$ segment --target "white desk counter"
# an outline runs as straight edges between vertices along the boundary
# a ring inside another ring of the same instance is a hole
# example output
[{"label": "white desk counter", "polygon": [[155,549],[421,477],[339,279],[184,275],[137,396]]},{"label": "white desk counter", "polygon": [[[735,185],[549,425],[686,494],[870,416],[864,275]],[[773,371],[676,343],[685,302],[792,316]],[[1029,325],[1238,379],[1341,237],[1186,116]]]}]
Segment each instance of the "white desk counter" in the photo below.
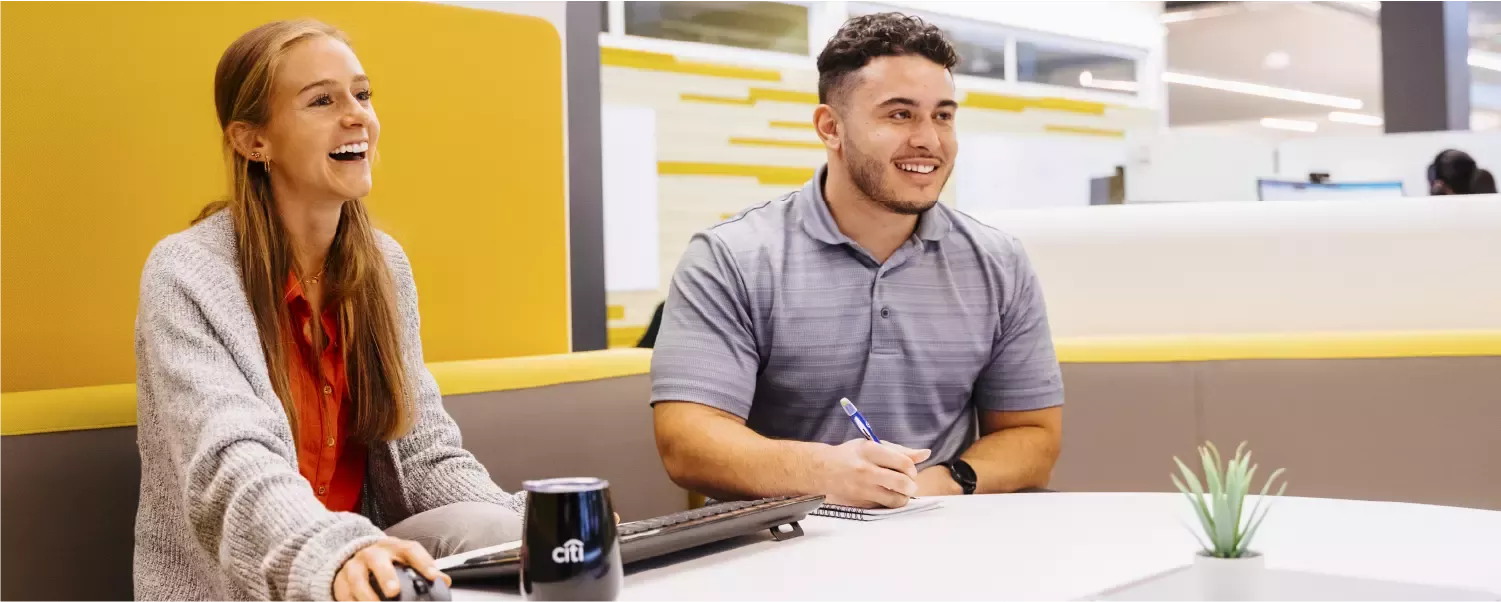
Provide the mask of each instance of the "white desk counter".
[{"label": "white desk counter", "polygon": [[[780,543],[761,536],[703,554],[681,553],[670,562],[628,572],[621,598],[649,600],[831,599],[1079,599],[1190,563],[1197,546],[1185,527],[1193,517],[1187,501],[1177,493],[1051,493],[945,498],[941,508],[870,523],[809,516],[802,524],[807,535]],[[1266,555],[1266,567],[1481,590],[1501,594],[1501,512],[1412,504],[1285,497],[1277,500],[1253,544]],[[463,587],[455,589],[455,599],[519,599],[513,579],[508,587]]]}]

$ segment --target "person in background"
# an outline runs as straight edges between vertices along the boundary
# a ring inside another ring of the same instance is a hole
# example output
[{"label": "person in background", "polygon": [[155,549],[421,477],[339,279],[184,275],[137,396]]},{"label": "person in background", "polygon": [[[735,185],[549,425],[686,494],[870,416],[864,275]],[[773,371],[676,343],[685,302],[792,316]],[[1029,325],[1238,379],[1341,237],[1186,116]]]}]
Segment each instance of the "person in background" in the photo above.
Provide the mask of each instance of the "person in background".
[{"label": "person in background", "polygon": [[665,301],[657,304],[650,322],[636,346],[638,348],[654,348],[659,333]]},{"label": "person in background", "polygon": [[134,567],[137,599],[303,599],[378,600],[371,577],[388,596],[400,593],[394,563],[409,565],[431,580],[445,579],[432,558],[519,539],[523,498],[500,490],[480,463],[461,447],[460,431],[442,406],[439,391],[423,360],[417,297],[410,264],[398,243],[375,228],[362,200],[372,188],[371,166],[381,131],[372,102],[372,83],[340,31],[312,20],[268,23],[243,35],[224,51],[214,76],[214,100],[231,171],[231,197],[206,207],[193,226],[158,242],[144,265],[136,326],[139,444],[142,466]]},{"label": "person in background", "polygon": [[1479,168],[1471,156],[1459,150],[1449,149],[1438,154],[1428,168],[1427,176],[1430,186],[1430,194],[1435,195],[1495,194],[1497,190],[1493,175],[1487,170]]},{"label": "person in background", "polygon": [[[939,29],[915,17],[886,13],[857,17],[844,24],[818,57],[820,103],[812,121],[826,149],[827,162],[802,189],[757,206],[694,236],[673,277],[652,362],[652,399],[658,448],[671,479],[686,488],[719,500],[824,493],[831,504],[901,507],[913,496],[1008,492],[1046,486],[1061,446],[1063,389],[1040,285],[1019,240],[936,202],[957,158],[955,89],[951,71],[959,57]],[[844,396],[854,401],[885,445],[864,440],[839,405]]]}]

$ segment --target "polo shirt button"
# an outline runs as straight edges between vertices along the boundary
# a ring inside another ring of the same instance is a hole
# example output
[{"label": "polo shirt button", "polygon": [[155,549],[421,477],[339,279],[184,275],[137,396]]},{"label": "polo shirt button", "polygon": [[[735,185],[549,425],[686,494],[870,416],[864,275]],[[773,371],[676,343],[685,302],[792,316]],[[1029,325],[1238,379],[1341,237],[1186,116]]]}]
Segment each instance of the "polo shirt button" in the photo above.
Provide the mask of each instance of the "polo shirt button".
[{"label": "polo shirt button", "polygon": [[330,395],[332,394],[332,390],[331,386],[327,385],[325,385],[322,390],[323,394],[326,395]]},{"label": "polo shirt button", "polygon": [[331,437],[327,439],[327,446],[332,448],[335,444],[335,439]]},{"label": "polo shirt button", "polygon": [[321,485],[318,489],[318,495],[325,495],[326,493],[326,487]]},{"label": "polo shirt button", "polygon": [[882,308],[880,312],[881,317],[884,318],[889,318],[889,313],[890,313],[888,308]]}]

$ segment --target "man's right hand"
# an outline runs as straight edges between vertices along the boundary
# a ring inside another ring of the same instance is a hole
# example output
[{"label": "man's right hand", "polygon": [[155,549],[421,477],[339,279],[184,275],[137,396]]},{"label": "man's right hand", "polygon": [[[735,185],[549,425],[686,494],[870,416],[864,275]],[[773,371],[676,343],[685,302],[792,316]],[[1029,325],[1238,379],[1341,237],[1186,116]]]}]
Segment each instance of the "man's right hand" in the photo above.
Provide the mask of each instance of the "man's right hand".
[{"label": "man's right hand", "polygon": [[826,493],[828,503],[865,508],[881,507],[896,508],[904,506],[918,490],[916,465],[929,457],[930,450],[915,450],[887,442],[879,444],[863,439],[855,439],[836,446],[823,447],[817,461],[820,489]]}]

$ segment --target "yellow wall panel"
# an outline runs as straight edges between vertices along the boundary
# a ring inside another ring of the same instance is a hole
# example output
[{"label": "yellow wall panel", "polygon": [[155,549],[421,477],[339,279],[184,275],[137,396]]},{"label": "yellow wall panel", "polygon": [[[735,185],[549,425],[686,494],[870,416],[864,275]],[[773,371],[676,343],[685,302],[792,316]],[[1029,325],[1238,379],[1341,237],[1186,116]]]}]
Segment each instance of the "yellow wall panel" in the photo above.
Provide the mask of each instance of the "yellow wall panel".
[{"label": "yellow wall panel", "polygon": [[1037,98],[1033,97],[1005,95],[981,92],[967,92],[960,104],[964,107],[1006,111],[1021,111],[1032,109],[1078,113],[1092,115],[1103,115],[1108,107],[1102,103],[1051,97]]},{"label": "yellow wall panel", "polygon": [[728,97],[704,94],[682,93],[679,98],[684,102],[691,102],[732,105],[747,106],[755,104],[754,98],[746,98]]},{"label": "yellow wall panel", "polygon": [[751,97],[758,101],[793,103],[819,105],[817,92],[807,92],[791,90],[760,88],[751,88],[750,93]]},{"label": "yellow wall panel", "polygon": [[742,177],[754,177],[762,184],[799,186],[811,178],[816,168],[710,163],[676,162],[658,162],[658,175],[696,175]]},{"label": "yellow wall panel", "polygon": [[1114,129],[1098,128],[1082,126],[1060,125],[1049,124],[1044,127],[1045,132],[1098,136],[1105,137],[1124,138],[1126,133],[1122,130]]},{"label": "yellow wall panel", "polygon": [[707,62],[683,60],[673,55],[653,52],[608,47],[602,49],[601,62],[603,66],[623,67],[642,70],[690,74],[703,76],[761,81],[781,81],[781,74],[778,70],[750,68]]},{"label": "yellow wall panel", "polygon": [[[0,130],[0,170],[4,173],[0,284],[3,289],[3,360],[0,386],[7,392],[134,382],[133,325],[141,266],[154,242],[184,227],[205,203],[224,196],[226,181],[212,101],[213,72],[222,50],[242,33],[272,19],[314,17],[346,30],[373,81],[383,133],[371,204],[377,224],[403,243],[413,263],[421,296],[426,359],[433,362],[564,352],[568,349],[561,49],[555,29],[540,19],[427,3],[6,3],[0,27]],[[524,164],[523,174],[505,173]]]},{"label": "yellow wall panel", "polygon": [[728,140],[730,145],[804,149],[818,150],[822,151],[826,149],[825,145],[821,142],[802,140],[792,140],[749,137],[732,137]]},{"label": "yellow wall panel", "polygon": [[724,96],[708,94],[690,93],[681,94],[680,98],[685,102],[694,102],[737,105],[755,105],[761,102],[775,102],[797,104],[818,104],[818,98],[816,93],[791,90],[760,88],[750,88],[746,96]]},{"label": "yellow wall panel", "polygon": [[769,126],[773,128],[784,129],[815,130],[814,124],[810,121],[805,122],[795,121],[770,121]]}]

